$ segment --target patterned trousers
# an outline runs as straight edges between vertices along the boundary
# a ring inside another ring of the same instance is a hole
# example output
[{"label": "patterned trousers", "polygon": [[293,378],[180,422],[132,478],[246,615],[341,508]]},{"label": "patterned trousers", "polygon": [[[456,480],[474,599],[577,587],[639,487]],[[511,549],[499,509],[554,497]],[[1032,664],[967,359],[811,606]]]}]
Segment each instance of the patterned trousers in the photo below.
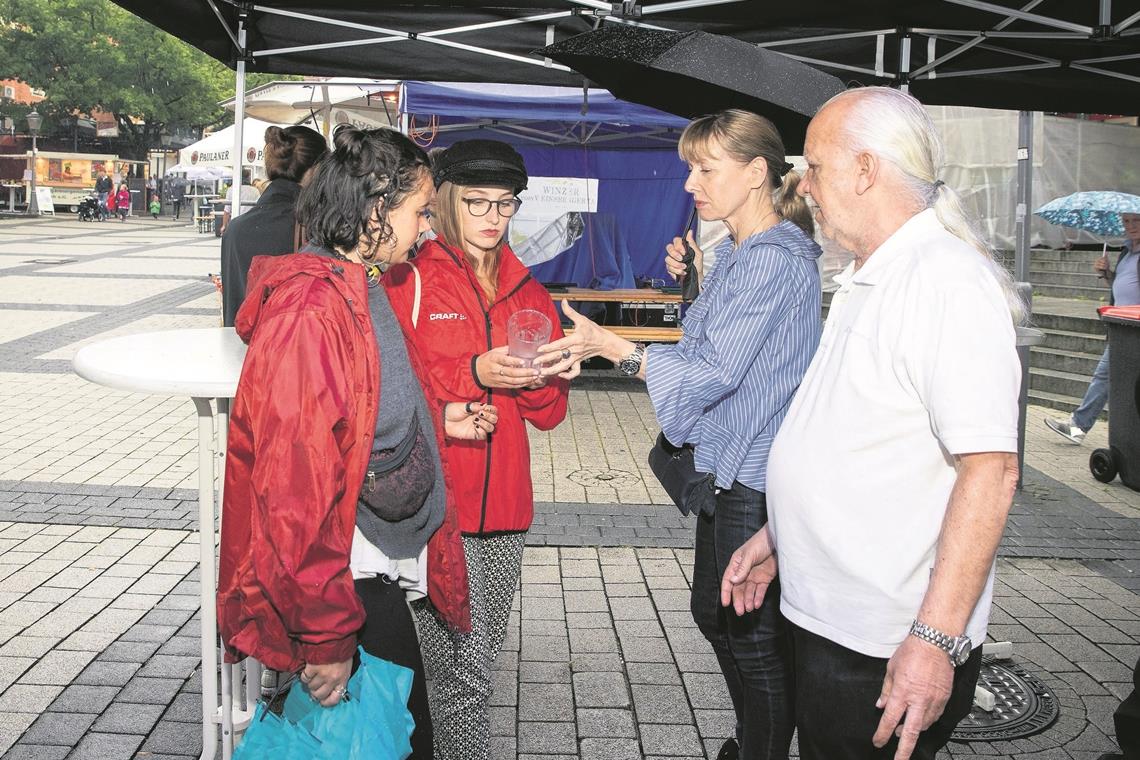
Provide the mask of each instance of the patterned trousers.
[{"label": "patterned trousers", "polygon": [[456,634],[437,617],[429,602],[414,605],[419,625],[421,647],[430,684],[429,692],[436,760],[490,760],[490,732],[488,704],[492,688],[492,669],[505,637],[512,601],[520,576],[525,533],[512,533],[486,537],[466,536],[462,538],[466,559],[471,601],[472,631],[468,634]]}]

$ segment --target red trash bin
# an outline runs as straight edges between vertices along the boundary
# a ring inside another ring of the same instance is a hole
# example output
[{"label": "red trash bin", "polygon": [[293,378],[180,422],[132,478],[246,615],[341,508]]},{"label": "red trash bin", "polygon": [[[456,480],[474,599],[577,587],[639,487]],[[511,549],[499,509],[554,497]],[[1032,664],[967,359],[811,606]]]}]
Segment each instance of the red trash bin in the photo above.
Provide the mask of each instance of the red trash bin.
[{"label": "red trash bin", "polygon": [[1118,474],[1125,485],[1140,492],[1140,305],[1127,306],[1106,306],[1099,309],[1101,320],[1107,324],[1110,354],[1109,369],[1109,449],[1095,449],[1090,458],[1090,469],[1095,478],[1102,482],[1111,482]]}]

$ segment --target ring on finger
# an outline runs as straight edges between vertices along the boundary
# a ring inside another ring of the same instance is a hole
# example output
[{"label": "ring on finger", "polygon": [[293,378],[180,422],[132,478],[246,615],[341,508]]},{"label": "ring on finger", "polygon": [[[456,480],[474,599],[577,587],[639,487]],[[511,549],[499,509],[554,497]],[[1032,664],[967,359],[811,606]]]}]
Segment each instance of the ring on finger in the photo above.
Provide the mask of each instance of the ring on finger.
[{"label": "ring on finger", "polygon": [[562,360],[568,360],[571,356],[571,351],[568,349],[562,349],[561,356]]},{"label": "ring on finger", "polygon": [[464,407],[466,415],[470,415],[473,413],[472,404],[475,402],[467,401]]}]

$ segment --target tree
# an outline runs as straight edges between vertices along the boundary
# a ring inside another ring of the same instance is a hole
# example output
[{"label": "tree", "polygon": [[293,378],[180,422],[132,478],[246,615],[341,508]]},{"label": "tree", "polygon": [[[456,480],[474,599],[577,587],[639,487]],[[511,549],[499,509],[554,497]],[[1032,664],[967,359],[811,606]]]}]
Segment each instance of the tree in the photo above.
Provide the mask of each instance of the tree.
[{"label": "tree", "polygon": [[115,115],[123,145],[121,152],[142,160],[150,148],[157,147],[163,131],[177,126],[202,127],[224,121],[225,114],[217,103],[232,93],[233,73],[220,63],[106,0],[0,0],[0,73],[20,79],[45,90],[49,99],[36,107],[50,118],[60,119],[101,110]]}]

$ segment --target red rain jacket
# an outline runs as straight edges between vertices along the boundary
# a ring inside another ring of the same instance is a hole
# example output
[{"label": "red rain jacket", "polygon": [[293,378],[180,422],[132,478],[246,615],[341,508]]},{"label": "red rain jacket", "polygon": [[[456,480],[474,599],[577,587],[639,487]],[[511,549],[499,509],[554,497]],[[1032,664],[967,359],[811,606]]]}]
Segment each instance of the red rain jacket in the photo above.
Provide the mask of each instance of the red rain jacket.
[{"label": "red rain jacket", "polygon": [[568,382],[555,378],[544,388],[517,390],[483,388],[475,374],[475,359],[487,350],[507,344],[506,325],[509,316],[522,309],[536,309],[546,314],[553,323],[552,341],[563,335],[550,294],[506,246],[502,250],[496,298],[490,304],[465,257],[436,239],[423,244],[414,262],[421,276],[421,300],[417,328],[411,325],[416,280],[409,264],[394,267],[384,280],[396,315],[427,365],[434,389],[440,401],[480,400],[498,406],[498,427],[488,441],[446,440],[443,458],[455,493],[461,531],[467,535],[528,530],[533,519],[533,494],[531,481],[529,444],[524,420],[542,431],[553,428],[563,420],[567,410]]},{"label": "red rain jacket", "polygon": [[[295,671],[305,663],[323,664],[351,659],[365,617],[349,568],[357,501],[373,440],[379,399],[379,353],[372,327],[364,271],[320,255],[296,254],[283,257],[255,257],[250,270],[248,295],[236,318],[236,331],[249,346],[231,413],[227,453],[217,603],[219,629],[229,662],[249,655],[277,671]],[[428,588],[432,602],[450,624],[460,631],[470,631],[470,612],[465,562],[453,503],[449,497],[446,520],[429,541]],[[426,378],[413,345],[408,352],[418,376]],[[437,417],[437,433],[443,450],[441,420]]]}]

